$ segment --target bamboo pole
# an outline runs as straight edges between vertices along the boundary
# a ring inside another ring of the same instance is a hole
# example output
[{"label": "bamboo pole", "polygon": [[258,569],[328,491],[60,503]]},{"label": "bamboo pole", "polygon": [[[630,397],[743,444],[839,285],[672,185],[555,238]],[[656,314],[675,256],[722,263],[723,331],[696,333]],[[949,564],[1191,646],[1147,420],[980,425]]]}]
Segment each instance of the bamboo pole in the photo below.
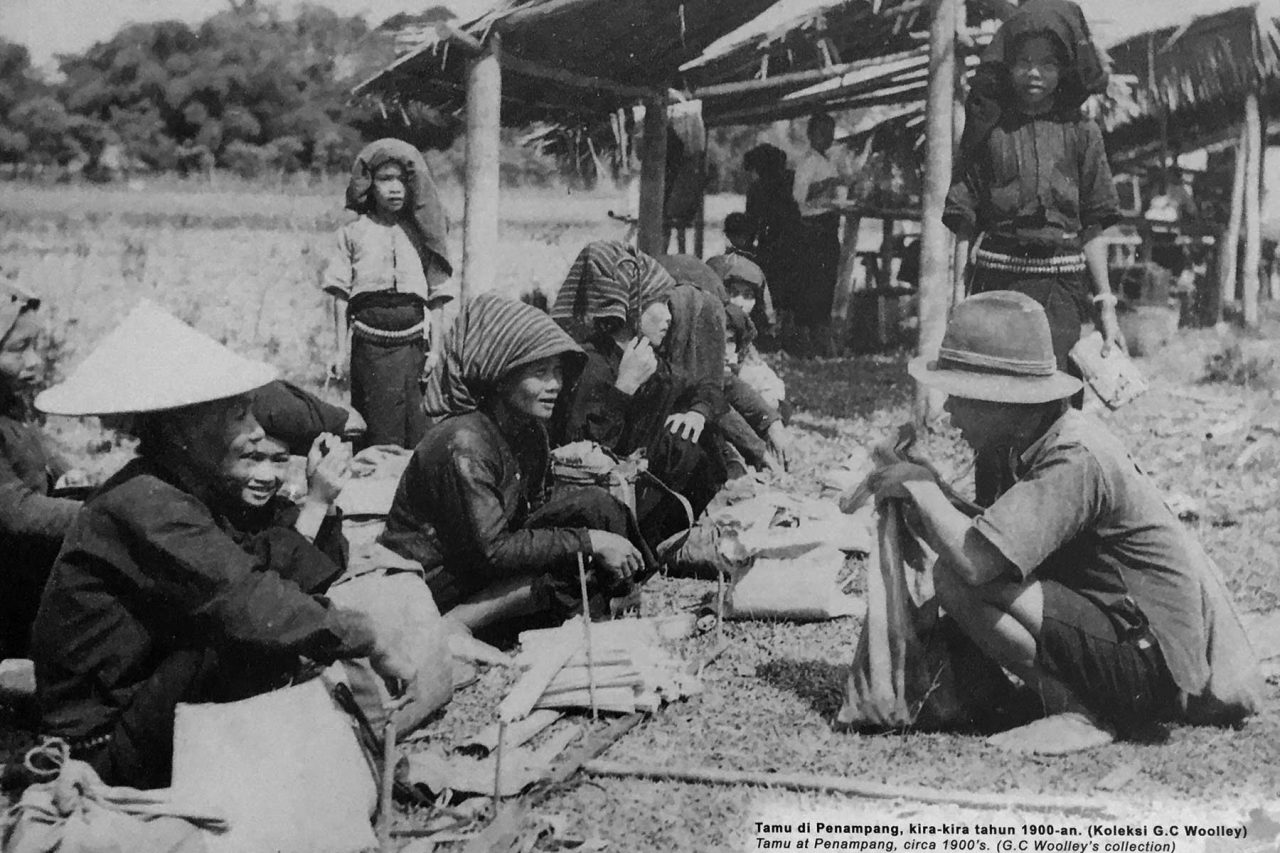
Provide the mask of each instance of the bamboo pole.
[{"label": "bamboo pole", "polygon": [[1219,295],[1215,312],[1217,322],[1222,320],[1227,305],[1235,300],[1238,269],[1238,254],[1244,198],[1245,161],[1247,156],[1248,142],[1246,129],[1242,125],[1236,147],[1232,190],[1228,222],[1218,246],[1218,263]]},{"label": "bamboo pole", "polygon": [[668,119],[665,101],[655,98],[646,101],[641,162],[641,181],[638,220],[637,248],[651,255],[665,254],[667,237],[664,219],[665,177],[667,150]]},{"label": "bamboo pole", "polygon": [[[953,116],[955,89],[957,0],[935,0],[930,36],[929,76],[926,103],[926,166],[923,198],[919,295],[919,354],[933,357],[940,346],[945,329],[952,289],[950,276],[951,254],[947,230],[941,221],[951,175]],[[915,415],[918,423],[927,424],[941,414],[942,396],[918,385]]]},{"label": "bamboo pole", "polygon": [[1263,140],[1258,93],[1254,90],[1246,96],[1244,134],[1247,138],[1248,144],[1245,166],[1243,206],[1244,234],[1244,245],[1242,279],[1242,291],[1244,326],[1255,329],[1259,323],[1259,271],[1261,256],[1261,232],[1260,178]]},{"label": "bamboo pole", "polygon": [[843,218],[843,232],[841,244],[841,257],[833,302],[832,317],[842,342],[848,331],[848,317],[856,280],[856,271],[858,262],[857,248],[861,222],[861,214],[846,212]]},{"label": "bamboo pole", "polygon": [[942,790],[921,786],[893,785],[831,775],[728,770],[685,766],[636,766],[596,759],[586,763],[583,768],[589,775],[622,778],[635,778],[703,784],[756,785],[794,790],[843,793],[872,799],[909,800],[927,803],[951,804],[979,808],[1037,810],[1063,812],[1110,813],[1109,799],[1022,794],[1008,791],[993,793]]},{"label": "bamboo pole", "polygon": [[495,283],[499,222],[500,188],[500,116],[501,94],[500,37],[496,33],[491,36],[483,53],[468,59],[466,79],[466,152],[463,250],[463,262],[460,290],[462,297],[490,290]]}]

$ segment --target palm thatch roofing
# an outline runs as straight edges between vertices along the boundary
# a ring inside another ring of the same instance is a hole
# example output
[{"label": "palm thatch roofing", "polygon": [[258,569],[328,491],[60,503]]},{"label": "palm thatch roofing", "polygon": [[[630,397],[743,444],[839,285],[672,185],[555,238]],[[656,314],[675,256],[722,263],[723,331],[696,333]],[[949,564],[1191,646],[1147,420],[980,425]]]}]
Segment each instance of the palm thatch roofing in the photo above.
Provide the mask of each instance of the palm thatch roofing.
[{"label": "palm thatch roofing", "polygon": [[440,24],[418,47],[357,88],[355,93],[376,95],[387,101],[410,100],[453,114],[464,106],[467,52],[497,34],[501,36],[503,124],[520,127],[541,120],[570,125],[599,118],[650,95],[664,95],[678,80],[680,67],[725,34],[752,20],[776,0],[501,0],[494,9],[456,29]]},{"label": "palm thatch roofing", "polygon": [[1280,77],[1280,35],[1274,19],[1279,10],[1274,2],[1250,2],[1194,17],[1185,12],[1171,21],[1166,15],[1161,26],[1130,36],[1108,46],[1115,73],[1132,84],[1127,95],[1108,105],[1102,116],[1113,159],[1132,160],[1149,156],[1162,148],[1166,134],[1170,150],[1188,150],[1209,146],[1237,133],[1245,99],[1250,92],[1263,92],[1267,83]]}]

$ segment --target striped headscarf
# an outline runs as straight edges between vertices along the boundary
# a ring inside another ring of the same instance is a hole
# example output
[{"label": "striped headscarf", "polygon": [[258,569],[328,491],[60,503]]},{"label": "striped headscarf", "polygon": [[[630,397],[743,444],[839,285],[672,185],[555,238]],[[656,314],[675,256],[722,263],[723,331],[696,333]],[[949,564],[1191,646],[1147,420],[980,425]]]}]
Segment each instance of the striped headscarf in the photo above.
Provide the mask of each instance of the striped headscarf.
[{"label": "striped headscarf", "polygon": [[483,294],[465,301],[452,327],[444,336],[441,363],[431,374],[424,395],[424,406],[428,414],[437,417],[462,414],[475,410],[483,399],[510,371],[547,357],[562,355],[579,361],[585,357],[580,347],[543,311],[519,301],[491,294]]},{"label": "striped headscarf", "polygon": [[596,241],[586,245],[578,255],[557,295],[550,316],[578,341],[585,341],[595,333],[594,324],[597,319],[611,317],[622,319],[633,333],[638,333],[640,315],[652,304],[669,298],[676,282],[652,257],[620,241]]}]

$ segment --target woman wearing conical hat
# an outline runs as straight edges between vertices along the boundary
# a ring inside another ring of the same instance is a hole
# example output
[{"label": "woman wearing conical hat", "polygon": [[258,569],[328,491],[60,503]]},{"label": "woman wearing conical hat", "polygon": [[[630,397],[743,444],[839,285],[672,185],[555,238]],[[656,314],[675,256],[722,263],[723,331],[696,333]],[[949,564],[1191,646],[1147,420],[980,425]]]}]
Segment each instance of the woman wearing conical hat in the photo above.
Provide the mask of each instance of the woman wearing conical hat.
[{"label": "woman wearing conical hat", "polygon": [[50,414],[125,418],[139,441],[138,455],[91,496],[72,523],[43,594],[32,638],[43,734],[62,738],[109,783],[143,787],[164,787],[170,776],[175,704],[238,699],[288,682],[303,656],[315,661],[368,656],[385,676],[411,677],[413,668],[375,634],[365,617],[332,607],[325,599],[305,592],[284,566],[265,568],[231,538],[218,511],[226,459],[264,436],[251,411],[252,393],[276,377],[272,367],[245,359],[146,302],[137,308],[60,384],[37,396],[36,407]]},{"label": "woman wearing conical hat", "polygon": [[1257,663],[1214,564],[1167,507],[1159,491],[1104,426],[1067,404],[1082,383],[1058,369],[1049,322],[1042,307],[1028,295],[994,290],[965,300],[955,308],[936,361],[916,360],[909,368],[916,381],[949,395],[946,408],[965,441],[978,452],[988,451],[1010,460],[1017,480],[973,519],[952,505],[927,468],[904,462],[880,470],[871,481],[878,500],[903,499],[918,511],[926,541],[940,556],[932,572],[939,604],[985,655],[1013,673],[1039,695],[1045,717],[991,738],[994,745],[1026,752],[1063,753],[1099,746],[1164,720],[1234,724],[1255,710]]}]

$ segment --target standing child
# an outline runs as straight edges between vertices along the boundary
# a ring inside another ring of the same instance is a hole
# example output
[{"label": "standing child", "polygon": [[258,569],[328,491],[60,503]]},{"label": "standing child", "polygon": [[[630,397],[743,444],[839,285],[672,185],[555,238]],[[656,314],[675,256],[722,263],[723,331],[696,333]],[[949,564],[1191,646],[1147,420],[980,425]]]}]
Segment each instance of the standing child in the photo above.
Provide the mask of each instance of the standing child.
[{"label": "standing child", "polygon": [[[967,103],[967,124],[943,222],[963,241],[975,241],[969,283],[970,294],[1007,289],[1028,295],[1044,307],[1050,326],[1057,369],[1079,376],[1068,355],[1094,305],[1107,348],[1120,341],[1102,231],[1119,220],[1118,203],[1099,126],[1080,112],[1087,95],[1105,90],[1106,78],[1080,8],[1067,0],[1030,0],[1005,23],[989,47]],[[979,457],[976,471],[979,503],[986,505],[1013,482],[1009,462]]]},{"label": "standing child", "polygon": [[334,297],[333,316],[337,353],[331,369],[337,373],[350,357],[351,404],[367,423],[366,443],[414,448],[427,428],[422,402],[422,383],[430,346],[442,340],[442,308],[454,295],[446,285],[452,271],[446,248],[447,221],[433,181],[422,155],[408,143],[388,137],[369,144],[356,157],[346,195],[346,207],[360,214],[358,219],[340,229],[336,254],[325,271],[323,288]]}]

